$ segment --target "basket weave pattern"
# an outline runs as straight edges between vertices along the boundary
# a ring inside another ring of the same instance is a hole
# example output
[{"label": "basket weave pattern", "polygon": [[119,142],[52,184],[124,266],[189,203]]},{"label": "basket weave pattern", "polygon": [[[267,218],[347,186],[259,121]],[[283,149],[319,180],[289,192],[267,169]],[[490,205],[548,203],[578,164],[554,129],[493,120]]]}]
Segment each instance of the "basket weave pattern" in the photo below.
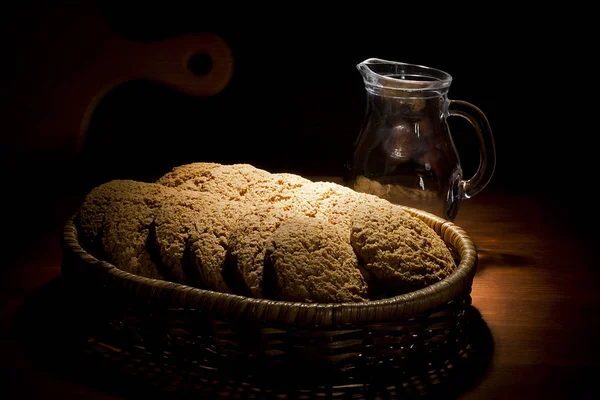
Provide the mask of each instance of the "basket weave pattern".
[{"label": "basket weave pattern", "polygon": [[409,212],[425,221],[457,252],[460,261],[455,272],[444,280],[421,290],[388,299],[352,304],[313,304],[263,300],[193,288],[179,284],[135,276],[95,258],[80,246],[74,218],[65,225],[63,241],[64,253],[63,276],[77,288],[82,301],[88,301],[98,327],[96,337],[89,340],[90,348],[100,349],[106,360],[133,374],[143,373],[162,387],[201,386],[214,389],[216,376],[232,378],[227,382],[237,382],[237,390],[244,391],[261,384],[283,385],[301,371],[304,382],[317,384],[325,374],[329,383],[347,386],[363,378],[376,379],[382,370],[396,372],[399,390],[416,391],[444,382],[453,366],[448,354],[453,354],[458,358],[468,350],[468,337],[464,336],[465,312],[471,303],[470,292],[477,259],[475,247],[465,232],[454,224],[421,211],[407,208]]}]

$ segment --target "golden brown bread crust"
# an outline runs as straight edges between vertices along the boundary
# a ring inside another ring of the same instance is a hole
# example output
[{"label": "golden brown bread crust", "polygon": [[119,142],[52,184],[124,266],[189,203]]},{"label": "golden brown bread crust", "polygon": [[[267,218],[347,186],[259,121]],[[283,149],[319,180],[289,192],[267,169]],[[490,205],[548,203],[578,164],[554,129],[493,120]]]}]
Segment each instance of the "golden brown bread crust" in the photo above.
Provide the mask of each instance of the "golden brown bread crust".
[{"label": "golden brown bread crust", "polygon": [[451,254],[444,242],[433,230],[422,221],[412,216],[400,208],[384,200],[372,197],[370,200],[359,205],[352,219],[351,243],[363,266],[389,294],[399,294],[418,289],[439,281],[449,275],[454,269],[455,264]]},{"label": "golden brown bread crust", "polygon": [[[174,256],[169,257],[171,263],[178,264],[174,261],[184,250],[181,245],[184,240],[189,240],[188,250],[201,283],[214,290],[229,291],[222,277],[229,240],[231,228],[236,219],[245,214],[251,209],[261,204],[272,204],[290,199],[293,195],[294,190],[310,182],[306,179],[292,174],[273,174],[246,164],[225,165],[200,162],[177,167],[159,179],[157,183],[187,192],[192,191],[209,195],[214,203],[221,201],[230,212],[219,213],[215,205],[201,217],[196,217],[195,230],[187,228],[183,238],[171,235],[171,239],[180,245],[173,249]],[[252,283],[250,292],[259,297],[261,293]],[[253,268],[249,260],[244,271]],[[254,273],[250,273],[247,280],[252,281]],[[161,248],[165,249],[169,245],[165,242]],[[248,249],[242,256],[247,255],[252,250]],[[186,216],[188,220],[194,217]]]},{"label": "golden brown bread crust", "polygon": [[166,279],[165,274],[161,273],[153,254],[150,233],[155,213],[155,209],[143,203],[131,202],[116,202],[109,205],[106,211],[106,219],[103,226],[102,247],[110,262],[122,270],[138,275],[155,279]]},{"label": "golden brown bread crust", "polygon": [[86,246],[103,255],[116,266],[128,272],[151,278],[162,279],[166,277],[158,264],[151,237],[152,227],[157,209],[170,197],[177,195],[177,191],[152,183],[146,183],[129,180],[113,180],[93,189],[86,197],[79,211],[78,218],[82,234],[83,242]]},{"label": "golden brown bread crust", "polygon": [[[255,207],[248,209],[238,222],[232,232],[230,243],[230,267],[234,275],[246,293],[254,297],[264,297],[263,286],[263,274],[266,247],[271,236],[280,225],[291,218],[303,216],[323,220],[339,226],[345,241],[349,243],[350,228],[351,224],[350,217],[355,207],[364,198],[351,190],[336,184],[323,182],[312,183],[290,174],[279,174],[281,182],[276,186],[283,186],[282,190],[271,191],[278,196],[263,196],[260,201],[254,201]],[[299,182],[290,192],[289,187],[296,182]]]},{"label": "golden brown bread crust", "polygon": [[210,163],[195,163],[175,168],[156,182],[174,188],[204,192],[208,192],[230,201],[242,201],[248,203],[258,203],[262,201],[277,201],[291,197],[294,190],[310,182],[310,181],[297,175],[289,174],[272,174],[266,171],[247,164],[222,165]]},{"label": "golden brown bread crust", "polygon": [[[319,219],[304,216],[289,219],[278,227],[268,241],[265,258],[265,282],[272,283],[275,297],[285,301],[334,303],[367,301],[367,283],[358,268],[357,258],[352,248],[337,227]],[[266,279],[267,275],[272,275],[272,279]]]},{"label": "golden brown bread crust", "polygon": [[221,166],[221,164],[204,162],[198,162],[179,166],[178,166],[160,178],[156,183],[164,186],[176,188],[183,190],[188,190],[199,191],[205,181],[212,179],[211,171],[216,168]]},{"label": "golden brown bread crust", "polygon": [[85,198],[79,210],[78,219],[81,227],[89,243],[93,243],[101,236],[106,210],[112,204],[122,202],[137,204],[145,203],[155,206],[159,205],[161,201],[161,196],[168,196],[169,192],[164,190],[163,186],[151,183],[147,183],[130,180],[114,180],[103,184],[93,189]]},{"label": "golden brown bread crust", "polygon": [[248,210],[237,222],[231,233],[229,244],[229,268],[244,293],[254,297],[260,298],[264,297],[263,288],[263,274],[265,253],[268,240],[279,226],[290,218],[301,215],[294,206],[292,201],[280,201],[273,203],[266,202]]},{"label": "golden brown bread crust", "polygon": [[377,297],[402,293],[424,287],[448,276],[456,266],[442,239],[426,224],[385,200],[329,182],[312,182],[293,174],[272,174],[246,164],[224,165],[209,163],[195,163],[175,168],[154,184],[123,180],[112,181],[91,190],[78,213],[83,240],[119,268],[142,276],[179,282],[223,292],[232,292],[260,298],[272,296],[289,301],[324,302],[364,301],[368,294]]},{"label": "golden brown bread crust", "polygon": [[233,292],[227,283],[226,270],[227,254],[229,247],[229,239],[241,205],[233,202],[218,201],[212,202],[204,209],[202,213],[194,218],[194,224],[189,236],[188,243],[193,271],[199,277],[201,284],[210,289],[221,292],[228,293]]},{"label": "golden brown bread crust", "polygon": [[326,221],[333,225],[338,226],[342,233],[349,238],[351,227],[351,219],[358,205],[366,201],[367,195],[359,193],[341,185],[329,182],[316,182],[305,185],[296,190],[294,202],[298,211],[304,215]]},{"label": "golden brown bread crust", "polygon": [[220,199],[209,193],[203,193],[192,191],[183,191],[168,199],[157,212],[154,224],[156,244],[163,265],[178,282],[186,282],[192,285],[225,292],[230,291],[224,281],[222,273],[230,227],[236,213],[229,202]]}]

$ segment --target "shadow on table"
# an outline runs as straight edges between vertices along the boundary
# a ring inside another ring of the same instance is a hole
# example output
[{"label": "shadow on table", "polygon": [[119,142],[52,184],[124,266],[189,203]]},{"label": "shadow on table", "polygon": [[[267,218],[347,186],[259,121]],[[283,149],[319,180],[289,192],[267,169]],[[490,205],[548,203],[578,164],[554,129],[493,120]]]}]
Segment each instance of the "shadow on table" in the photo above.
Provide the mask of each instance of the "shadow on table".
[{"label": "shadow on table", "polygon": [[398,382],[398,372],[377,372],[376,377],[366,382],[359,382],[331,387],[291,387],[290,382],[303,382],[301,375],[285,382],[285,386],[275,384],[268,388],[251,387],[248,383],[236,383],[229,377],[221,377],[208,370],[206,376],[186,377],[194,379],[193,383],[183,381],[174,389],[171,379],[169,387],[164,386],[165,379],[152,379],[152,372],[138,373],[124,372],[122,365],[111,364],[112,354],[120,349],[97,346],[93,338],[98,327],[93,318],[93,311],[70,291],[61,278],[57,278],[34,292],[26,301],[18,312],[12,333],[20,346],[36,367],[75,383],[83,384],[97,391],[127,398],[155,398],[159,396],[163,398],[250,398],[305,399],[316,397],[323,399],[371,399],[414,398],[447,399],[455,398],[475,387],[487,372],[494,352],[494,343],[489,329],[476,308],[471,306],[467,312],[469,343],[466,350],[460,354],[448,354],[451,378],[438,385],[426,384],[431,389],[420,393],[414,391],[407,393],[402,390],[402,383]]}]

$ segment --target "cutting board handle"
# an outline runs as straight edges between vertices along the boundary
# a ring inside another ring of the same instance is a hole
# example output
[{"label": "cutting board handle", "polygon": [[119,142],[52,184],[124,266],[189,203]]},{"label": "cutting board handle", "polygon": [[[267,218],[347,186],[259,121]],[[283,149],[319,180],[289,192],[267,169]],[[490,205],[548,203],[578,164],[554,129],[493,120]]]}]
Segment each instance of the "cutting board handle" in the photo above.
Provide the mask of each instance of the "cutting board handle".
[{"label": "cutting board handle", "polygon": [[[101,82],[101,87],[88,86],[93,92],[86,96],[81,94],[73,97],[83,98],[88,97],[89,101],[82,116],[74,148],[74,153],[79,153],[83,147],[91,119],[95,109],[104,96],[117,85],[132,80],[148,80],[163,84],[190,95],[206,97],[218,94],[229,84],[233,74],[233,58],[231,50],[227,43],[219,36],[207,33],[198,33],[178,36],[152,43],[143,43],[118,40],[105,43],[104,51],[106,56],[101,58],[108,61],[102,68],[96,68],[87,76],[100,75],[86,81],[91,82]],[[193,65],[196,58],[204,61],[200,71]]]},{"label": "cutting board handle", "polygon": [[[129,57],[125,57],[124,60],[131,60],[132,73],[143,79],[147,79],[162,83],[184,92],[197,96],[211,96],[219,93],[228,85],[233,73],[233,60],[231,51],[227,43],[217,35],[205,33],[203,34],[183,35],[148,44],[132,44],[132,42],[126,42],[129,47]],[[192,62],[195,58],[206,59],[208,69],[201,71],[195,71]]]}]

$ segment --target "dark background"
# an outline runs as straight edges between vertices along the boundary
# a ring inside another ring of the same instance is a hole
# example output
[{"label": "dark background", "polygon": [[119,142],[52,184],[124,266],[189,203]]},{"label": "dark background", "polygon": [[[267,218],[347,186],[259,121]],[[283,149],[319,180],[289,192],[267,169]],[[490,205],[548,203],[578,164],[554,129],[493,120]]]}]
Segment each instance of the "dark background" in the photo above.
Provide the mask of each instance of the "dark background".
[{"label": "dark background", "polygon": [[[430,66],[449,72],[454,78],[448,97],[469,101],[483,110],[489,119],[496,140],[497,166],[490,190],[537,194],[566,208],[578,197],[590,195],[595,143],[589,136],[591,123],[586,123],[585,100],[574,93],[581,88],[576,75],[586,68],[578,47],[589,37],[577,31],[582,24],[571,25],[567,10],[520,10],[497,6],[452,13],[445,9],[408,10],[403,4],[377,8],[366,3],[329,10],[306,3],[292,3],[285,7],[240,7],[233,4],[173,6],[112,2],[60,2],[11,6],[4,15],[3,36],[6,43],[2,68],[6,89],[2,93],[2,168],[13,191],[8,200],[19,219],[26,218],[49,196],[60,194],[78,195],[112,178],[154,179],[177,165],[194,161],[247,162],[266,169],[316,175],[343,175],[364,115],[365,97],[361,78],[355,66],[366,58],[375,57]],[[48,89],[22,91],[22,82],[52,82],[63,68],[73,71],[91,61],[76,51],[58,51],[45,44],[54,36],[85,43],[85,30],[51,23],[53,17],[67,13],[73,19],[95,16],[122,39],[145,44],[191,32],[210,32],[223,37],[233,50],[234,74],[230,84],[220,94],[207,98],[193,97],[161,84],[133,79],[111,90],[95,108],[82,152],[75,157],[50,146],[36,144],[36,136],[44,133],[25,129],[14,116],[25,113],[30,121],[47,112],[34,99]],[[475,137],[467,123],[451,120],[451,127],[466,176],[472,175],[479,163]]]},{"label": "dark background", "polygon": [[[195,161],[247,162],[266,169],[317,175],[343,175],[363,119],[365,103],[364,86],[355,65],[370,56],[440,68],[454,77],[448,97],[469,101],[481,108],[489,119],[496,140],[497,168],[491,184],[456,219],[476,241],[479,253],[477,302],[498,343],[495,368],[482,395],[499,388],[494,397],[568,397],[590,386],[597,374],[598,273],[596,253],[597,65],[591,58],[597,53],[595,13],[567,4],[528,9],[523,5],[481,3],[464,10],[427,3],[418,11],[399,1],[392,6],[370,1],[328,9],[323,4],[284,3],[265,6],[194,2],[194,6],[105,1],[62,1],[48,3],[4,4],[0,14],[2,42],[0,57],[0,154],[3,256],[0,265],[1,331],[36,286],[42,288],[59,274],[61,226],[89,189],[113,178],[155,179],[177,165]],[[73,133],[66,121],[80,121],[81,97],[55,97],[55,87],[78,89],[97,83],[81,78],[81,72],[115,62],[123,55],[116,54],[110,59],[99,57],[106,31],[124,41],[146,45],[187,33],[206,32],[220,35],[233,50],[234,72],[231,82],[218,96],[198,98],[154,82],[133,78],[107,93],[94,110],[82,152],[75,156],[64,149],[63,137]],[[8,391],[15,388],[47,397],[71,387],[54,384],[18,357],[14,344],[1,333]],[[474,133],[463,121],[449,121],[466,176],[473,174],[478,162]],[[72,317],[68,310],[62,315],[52,301],[39,309],[48,312],[29,336],[42,347],[57,333],[64,333],[63,318]],[[58,370],[64,360],[51,358],[49,369]],[[63,350],[53,342],[49,347],[58,354]],[[44,130],[50,120],[55,131]]]}]

